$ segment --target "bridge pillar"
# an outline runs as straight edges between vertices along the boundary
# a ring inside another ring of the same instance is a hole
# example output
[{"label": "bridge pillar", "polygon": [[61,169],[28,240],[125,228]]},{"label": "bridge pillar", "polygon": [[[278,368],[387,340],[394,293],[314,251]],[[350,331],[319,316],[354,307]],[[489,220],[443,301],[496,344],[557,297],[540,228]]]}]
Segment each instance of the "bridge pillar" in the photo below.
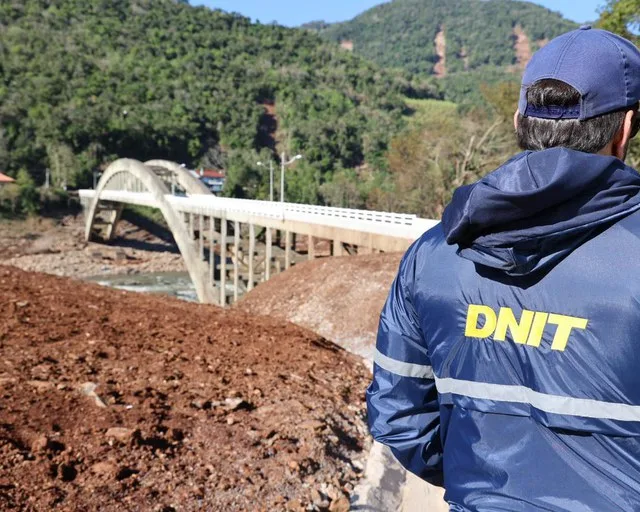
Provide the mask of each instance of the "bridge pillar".
[{"label": "bridge pillar", "polygon": [[292,241],[291,232],[286,230],[285,235],[285,270],[288,270],[291,266],[291,247]]},{"label": "bridge pillar", "polygon": [[220,234],[221,232],[220,249],[220,305],[225,308],[227,303],[226,298],[226,289],[227,267],[227,226],[226,213],[221,219],[221,227]]},{"label": "bridge pillar", "polygon": [[344,250],[343,243],[339,240],[333,240],[333,256],[343,256],[344,254]]},{"label": "bridge pillar", "polygon": [[204,257],[204,216],[202,215],[198,215],[198,227],[199,231],[198,233],[199,249],[200,259],[202,260],[206,259]]},{"label": "bridge pillar", "polygon": [[108,220],[108,224],[105,236],[106,241],[112,241],[115,236],[117,224],[119,223],[123,210],[124,209],[122,205],[119,205],[113,208],[115,209],[112,211]]},{"label": "bridge pillar", "polygon": [[315,258],[315,237],[311,235],[308,235],[308,259],[310,260],[314,260]]},{"label": "bridge pillar", "polygon": [[265,253],[265,269],[264,280],[267,281],[270,279],[271,273],[272,249],[272,232],[271,228],[266,228],[266,236],[265,240],[266,244]]},{"label": "bridge pillar", "polygon": [[239,276],[239,264],[238,260],[239,256],[240,234],[240,224],[238,221],[234,221],[234,267],[233,271],[234,293],[234,302],[238,302]]},{"label": "bridge pillar", "polygon": [[213,216],[209,216],[209,221],[209,272],[210,284],[213,288],[215,280],[215,264],[214,243],[215,245],[214,232],[215,220]]},{"label": "bridge pillar", "polygon": [[254,274],[254,265],[255,243],[255,226],[252,222],[249,225],[249,241],[248,262],[248,281],[247,290],[250,291],[254,288],[255,279]]},{"label": "bridge pillar", "polygon": [[96,218],[93,224],[93,228],[102,227],[102,232],[99,234],[101,239],[108,242],[114,239],[116,232],[116,227],[120,220],[122,214],[123,208],[121,204],[109,202],[102,202],[96,207],[97,212],[101,215],[100,219]]}]

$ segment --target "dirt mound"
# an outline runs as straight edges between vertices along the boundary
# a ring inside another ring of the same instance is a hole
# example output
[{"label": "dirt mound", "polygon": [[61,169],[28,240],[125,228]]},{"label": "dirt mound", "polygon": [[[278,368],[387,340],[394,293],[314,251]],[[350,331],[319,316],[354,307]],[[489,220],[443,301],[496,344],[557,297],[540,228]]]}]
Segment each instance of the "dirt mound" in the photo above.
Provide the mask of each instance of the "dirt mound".
[{"label": "dirt mound", "polygon": [[225,511],[248,510],[347,510],[347,495],[361,470],[366,451],[363,394],[368,376],[367,368],[354,357],[309,331],[275,320],[157,297],[117,291],[65,279],[0,266],[0,510],[84,510]]},{"label": "dirt mound", "polygon": [[263,314],[286,320],[308,328],[352,351],[369,358],[375,343],[379,315],[388,294],[402,255],[398,253],[320,259],[298,265],[260,285],[239,302],[237,307],[252,314]]}]

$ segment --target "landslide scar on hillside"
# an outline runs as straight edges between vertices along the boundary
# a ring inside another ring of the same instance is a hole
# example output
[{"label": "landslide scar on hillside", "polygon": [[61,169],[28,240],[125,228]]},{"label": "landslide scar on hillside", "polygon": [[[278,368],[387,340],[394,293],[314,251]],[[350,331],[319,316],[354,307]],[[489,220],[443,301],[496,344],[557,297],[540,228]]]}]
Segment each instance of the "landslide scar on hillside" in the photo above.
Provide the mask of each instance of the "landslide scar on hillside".
[{"label": "landslide scar on hillside", "polygon": [[531,46],[529,38],[523,29],[521,25],[516,25],[513,30],[514,49],[516,58],[516,67],[519,69],[524,70],[529,61],[531,60],[532,56]]},{"label": "landslide scar on hillside", "polygon": [[276,106],[274,102],[270,100],[266,100],[262,102],[264,108],[264,112],[261,116],[257,136],[257,142],[260,147],[266,147],[274,151],[276,150],[277,139],[278,121],[276,111]]},{"label": "landslide scar on hillside", "polygon": [[438,61],[435,65],[433,70],[436,77],[440,78],[445,77],[447,73],[446,66],[446,40],[445,27],[441,25],[440,29],[436,35],[434,42],[436,49],[436,54],[438,57]]},{"label": "landslide scar on hillside", "polygon": [[353,51],[354,49],[354,45],[353,41],[349,40],[344,40],[340,42],[340,46],[344,49],[348,51]]}]

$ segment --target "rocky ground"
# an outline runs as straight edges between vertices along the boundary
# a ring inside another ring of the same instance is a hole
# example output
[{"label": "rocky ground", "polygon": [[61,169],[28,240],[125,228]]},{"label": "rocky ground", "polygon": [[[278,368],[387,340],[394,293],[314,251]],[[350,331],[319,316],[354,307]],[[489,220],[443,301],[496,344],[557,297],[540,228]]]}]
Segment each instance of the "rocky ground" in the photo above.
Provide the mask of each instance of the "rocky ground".
[{"label": "rocky ground", "polygon": [[370,359],[375,343],[379,316],[398,268],[402,254],[391,253],[362,256],[348,256],[336,258],[326,258],[300,264],[259,286],[238,303],[237,308],[252,314],[266,315],[285,320],[310,329],[348,349]]},{"label": "rocky ground", "polygon": [[[303,263],[259,286],[238,303],[237,308],[253,314],[262,314],[289,321],[308,328],[334,341],[347,350],[360,354],[372,364],[372,356],[376,338],[379,315],[400,262],[401,254],[377,254],[373,255],[330,258]],[[372,451],[368,460],[366,476],[357,489],[358,501],[354,510],[362,510],[414,512],[424,510],[443,512],[450,509],[443,499],[443,490],[429,485],[403,470],[388,449],[377,445]]]},{"label": "rocky ground", "polygon": [[173,244],[158,238],[138,227],[124,220],[119,223],[117,237],[112,246],[85,242],[83,238],[84,225],[82,217],[67,216],[59,220],[34,218],[23,221],[1,221],[0,226],[0,262],[27,270],[77,278],[81,278],[104,275],[162,272],[181,272],[185,270],[182,258]]},{"label": "rocky ground", "polygon": [[348,496],[362,471],[368,447],[365,433],[363,393],[370,375],[361,360],[307,330],[274,319],[152,296],[116,291],[89,284],[0,266],[0,510],[180,511],[348,510]]}]

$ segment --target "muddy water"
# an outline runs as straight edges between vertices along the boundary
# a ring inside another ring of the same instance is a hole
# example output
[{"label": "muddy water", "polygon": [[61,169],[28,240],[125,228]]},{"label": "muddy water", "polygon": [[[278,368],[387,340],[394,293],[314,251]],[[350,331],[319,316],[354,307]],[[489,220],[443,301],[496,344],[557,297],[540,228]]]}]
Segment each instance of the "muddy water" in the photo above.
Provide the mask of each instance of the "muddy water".
[{"label": "muddy water", "polygon": [[[197,294],[194,286],[187,272],[156,272],[154,273],[128,274],[102,275],[89,277],[85,280],[109,287],[117,289],[142,293],[148,293],[175,297],[190,302],[198,302]],[[226,286],[228,298],[233,295],[233,284],[227,281]],[[240,298],[246,293],[242,285],[238,293]],[[220,282],[215,280],[214,284],[219,290]]]}]

